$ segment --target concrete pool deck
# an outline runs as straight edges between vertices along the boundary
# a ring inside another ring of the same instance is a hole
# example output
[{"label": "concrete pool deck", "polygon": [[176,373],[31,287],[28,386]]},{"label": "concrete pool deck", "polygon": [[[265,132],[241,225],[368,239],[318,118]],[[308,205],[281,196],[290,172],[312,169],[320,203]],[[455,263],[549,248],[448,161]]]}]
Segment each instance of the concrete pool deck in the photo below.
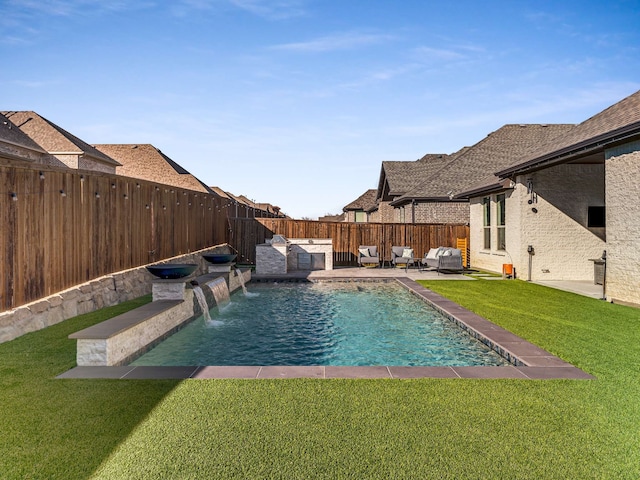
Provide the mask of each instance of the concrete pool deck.
[{"label": "concrete pool deck", "polygon": [[595,379],[591,375],[445,298],[417,284],[415,280],[457,279],[471,282],[475,279],[458,274],[440,274],[436,272],[398,269],[347,268],[341,269],[292,274],[284,276],[253,277],[253,281],[280,281],[285,282],[305,280],[332,281],[377,281],[382,280],[397,281],[448,317],[471,335],[500,353],[514,364],[506,366],[471,366],[459,367],[405,366],[177,366],[173,367],[137,366],[95,367],[90,366],[76,367],[58,376],[62,379],[97,378],[128,379],[250,379],[316,378],[321,379],[356,378],[367,379],[380,378],[395,379],[440,378],[493,379],[501,378],[530,380],[561,379]]}]

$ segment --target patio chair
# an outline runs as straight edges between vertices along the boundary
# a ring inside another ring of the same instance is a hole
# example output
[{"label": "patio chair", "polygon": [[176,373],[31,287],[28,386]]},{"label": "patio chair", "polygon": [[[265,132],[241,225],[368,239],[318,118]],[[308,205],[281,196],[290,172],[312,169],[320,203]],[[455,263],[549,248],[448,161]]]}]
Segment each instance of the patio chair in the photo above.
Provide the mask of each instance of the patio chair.
[{"label": "patio chair", "polygon": [[422,264],[428,268],[435,268],[439,274],[441,270],[447,270],[460,271],[464,269],[462,259],[461,250],[448,247],[431,248],[429,251],[421,261]]},{"label": "patio chair", "polygon": [[361,266],[374,267],[378,267],[380,264],[380,260],[377,246],[358,246],[358,264]]},{"label": "patio chair", "polygon": [[402,266],[406,268],[408,264],[413,263],[413,251],[410,247],[402,246],[392,246],[391,252],[392,256],[391,260],[393,266]]}]

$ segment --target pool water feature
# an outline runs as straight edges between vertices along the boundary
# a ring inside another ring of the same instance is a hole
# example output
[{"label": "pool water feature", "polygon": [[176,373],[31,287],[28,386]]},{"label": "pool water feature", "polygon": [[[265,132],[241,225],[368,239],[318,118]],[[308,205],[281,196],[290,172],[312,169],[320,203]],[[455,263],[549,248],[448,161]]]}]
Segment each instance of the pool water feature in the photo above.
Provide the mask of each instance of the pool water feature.
[{"label": "pool water feature", "polygon": [[211,321],[210,313],[209,310],[206,298],[203,291],[200,286],[194,286],[193,289],[194,294],[200,307],[203,312],[203,314],[205,321]]},{"label": "pool water feature", "polygon": [[213,280],[208,282],[205,284],[211,291],[215,300],[216,304],[219,309],[224,306],[230,302],[230,294],[228,286],[226,280],[222,277],[218,277]]},{"label": "pool water feature", "polygon": [[234,271],[239,280],[243,293],[246,296],[248,293],[247,287],[246,287],[244,279],[240,270],[239,269],[234,267]]},{"label": "pool water feature", "polygon": [[211,309],[211,323],[199,318],[135,361],[131,365],[300,365],[323,365],[466,366],[507,365],[507,361],[478,341],[467,335],[456,325],[398,284],[350,283],[252,284],[252,296],[233,294],[231,303],[221,310]]}]

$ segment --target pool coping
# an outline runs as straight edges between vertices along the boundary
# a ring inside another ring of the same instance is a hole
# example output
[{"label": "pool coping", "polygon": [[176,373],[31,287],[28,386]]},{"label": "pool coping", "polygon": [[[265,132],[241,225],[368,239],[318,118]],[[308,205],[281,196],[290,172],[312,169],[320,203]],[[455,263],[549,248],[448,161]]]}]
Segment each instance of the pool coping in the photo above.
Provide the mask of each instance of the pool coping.
[{"label": "pool coping", "polygon": [[[595,377],[465,308],[406,277],[390,277],[381,281],[396,281],[454,322],[472,336],[496,351],[513,364],[505,366],[466,366],[452,367],[415,366],[165,366],[78,366],[55,377],[61,379],[260,379],[314,378],[319,379],[415,379],[419,378],[498,379],[518,379],[541,380],[558,379],[591,380]],[[328,279],[310,280],[325,282],[380,282],[380,278],[359,278],[340,277]]]}]

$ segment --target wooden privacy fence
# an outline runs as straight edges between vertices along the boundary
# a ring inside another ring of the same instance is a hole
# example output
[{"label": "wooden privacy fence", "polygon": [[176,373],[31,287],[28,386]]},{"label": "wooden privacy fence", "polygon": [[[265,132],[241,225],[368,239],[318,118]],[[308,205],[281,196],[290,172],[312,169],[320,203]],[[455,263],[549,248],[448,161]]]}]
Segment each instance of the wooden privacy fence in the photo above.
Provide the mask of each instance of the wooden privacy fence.
[{"label": "wooden privacy fence", "polygon": [[0,165],[0,311],[11,309],[106,274],[150,263],[232,240],[228,215],[243,215],[247,213],[241,204],[238,210],[228,199],[213,195],[110,174],[57,169],[38,166],[34,169]]},{"label": "wooden privacy fence", "polygon": [[391,259],[391,246],[407,246],[413,249],[415,257],[421,257],[433,247],[444,246],[456,247],[458,239],[464,238],[468,245],[469,233],[469,226],[461,224],[396,224],[324,222],[300,220],[259,218],[255,219],[233,218],[231,222],[234,238],[233,246],[238,250],[240,260],[249,263],[255,263],[255,245],[261,243],[275,234],[283,235],[288,238],[332,238],[335,266],[357,265],[357,250],[360,245],[377,245],[381,250],[381,257],[386,260]]},{"label": "wooden privacy fence", "polygon": [[457,238],[469,238],[469,229],[464,225],[354,224],[251,217],[257,213],[251,208],[219,196],[106,173],[86,172],[42,166],[26,167],[0,164],[0,311],[8,310],[102,276],[227,242],[238,251],[238,262],[255,264],[255,246],[278,233],[291,238],[333,238],[334,265],[355,265],[358,245],[379,245],[384,259],[389,259],[391,245],[405,245],[413,248],[416,256],[421,256],[433,246],[455,246]]}]

